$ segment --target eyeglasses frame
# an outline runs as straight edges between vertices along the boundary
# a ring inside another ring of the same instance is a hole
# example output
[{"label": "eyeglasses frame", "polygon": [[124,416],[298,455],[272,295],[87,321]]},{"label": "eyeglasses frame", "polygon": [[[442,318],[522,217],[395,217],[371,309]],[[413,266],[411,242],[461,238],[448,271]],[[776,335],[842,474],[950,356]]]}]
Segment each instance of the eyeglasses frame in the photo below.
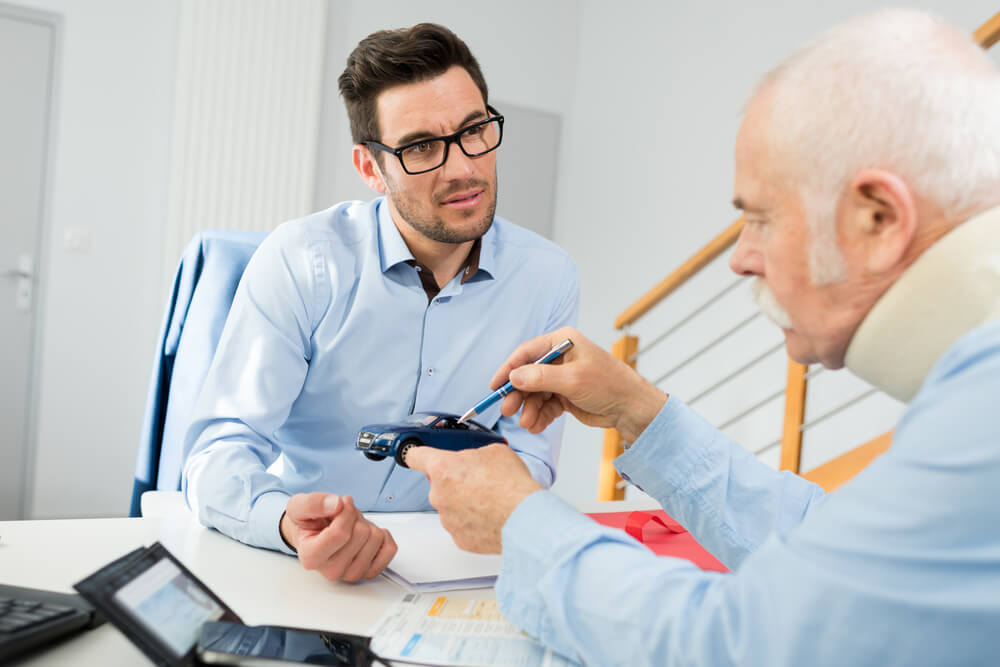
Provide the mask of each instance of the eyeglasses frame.
[{"label": "eyeglasses frame", "polygon": [[[365,141],[364,144],[370,148],[376,148],[384,152],[395,155],[404,171],[411,176],[430,172],[439,168],[447,162],[451,144],[456,142],[463,154],[470,158],[479,157],[487,154],[497,149],[502,142],[503,134],[504,116],[488,103],[486,107],[491,116],[466,126],[452,134],[443,136],[426,137],[394,148],[376,141]],[[442,162],[436,166],[428,169],[417,171],[411,171],[406,167],[401,154],[406,150],[420,144],[441,139],[445,142],[444,154]],[[495,121],[499,123],[499,136],[497,144],[493,147],[483,152],[470,154],[461,142],[460,137],[470,129]]]}]

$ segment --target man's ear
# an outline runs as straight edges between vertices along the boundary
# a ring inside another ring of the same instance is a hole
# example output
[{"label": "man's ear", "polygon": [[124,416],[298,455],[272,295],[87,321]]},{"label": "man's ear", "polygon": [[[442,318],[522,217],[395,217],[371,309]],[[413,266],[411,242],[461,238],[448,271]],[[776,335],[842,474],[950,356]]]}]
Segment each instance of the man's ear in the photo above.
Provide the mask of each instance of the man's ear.
[{"label": "man's ear", "polygon": [[353,164],[364,182],[374,191],[383,194],[386,192],[386,187],[382,173],[372,154],[367,147],[361,144],[357,144],[353,146],[352,156]]},{"label": "man's ear", "polygon": [[873,169],[865,169],[858,173],[849,184],[846,200],[847,207],[845,241],[862,251],[865,268],[869,274],[877,275],[886,273],[902,261],[916,234],[918,218],[916,201],[909,187],[896,175],[888,171]]}]

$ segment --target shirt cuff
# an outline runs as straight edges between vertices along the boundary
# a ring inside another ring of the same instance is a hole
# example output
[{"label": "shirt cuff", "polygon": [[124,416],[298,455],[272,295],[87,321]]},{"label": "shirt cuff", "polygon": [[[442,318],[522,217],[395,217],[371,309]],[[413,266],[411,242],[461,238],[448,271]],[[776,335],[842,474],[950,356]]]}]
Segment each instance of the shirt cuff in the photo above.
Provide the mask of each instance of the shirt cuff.
[{"label": "shirt cuff", "polygon": [[613,462],[622,478],[636,486],[665,505],[670,497],[687,489],[691,482],[693,471],[707,465],[707,454],[712,442],[718,440],[719,431],[707,422],[680,400],[671,396],[656,417],[629,448]]},{"label": "shirt cuff", "polygon": [[552,469],[546,462],[527,452],[516,452],[528,469],[530,474],[534,480],[547,489],[551,487],[554,481],[554,477]]},{"label": "shirt cuff", "polygon": [[276,491],[272,491],[259,495],[251,508],[248,521],[250,530],[252,543],[259,546],[291,555],[296,555],[282,538],[280,532],[280,519],[285,510],[290,497],[287,493]]}]

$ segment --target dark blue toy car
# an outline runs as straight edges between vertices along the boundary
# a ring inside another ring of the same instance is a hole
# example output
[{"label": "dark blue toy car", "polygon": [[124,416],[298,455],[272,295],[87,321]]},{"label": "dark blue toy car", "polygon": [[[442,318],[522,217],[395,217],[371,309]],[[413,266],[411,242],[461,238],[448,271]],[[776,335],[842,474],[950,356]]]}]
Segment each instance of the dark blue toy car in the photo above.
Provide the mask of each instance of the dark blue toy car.
[{"label": "dark blue toy car", "polygon": [[408,467],[404,460],[405,452],[412,446],[427,446],[454,451],[480,447],[495,443],[507,443],[506,439],[494,431],[472,420],[460,424],[458,415],[443,413],[415,413],[397,423],[376,424],[365,426],[359,431],[356,447],[368,458],[377,462],[392,456],[400,466]]}]

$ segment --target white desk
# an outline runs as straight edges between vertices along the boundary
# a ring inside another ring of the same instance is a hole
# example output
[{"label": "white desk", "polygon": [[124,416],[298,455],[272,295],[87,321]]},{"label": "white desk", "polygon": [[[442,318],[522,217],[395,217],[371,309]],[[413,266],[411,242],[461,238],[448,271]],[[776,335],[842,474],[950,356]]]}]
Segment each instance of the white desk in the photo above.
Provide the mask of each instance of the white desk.
[{"label": "white desk", "polygon": [[[318,628],[363,635],[406,591],[384,578],[357,584],[326,581],[320,574],[303,570],[296,559],[279,553],[249,547],[199,525],[185,507],[179,493],[154,493],[143,496],[144,518],[25,521],[0,521],[0,583],[68,592],[74,592],[71,585],[132,549],[159,541],[249,624],[270,624]],[[149,665],[145,656],[108,623],[16,664],[47,665]],[[656,507],[647,498],[642,500],[586,504],[582,511],[621,511]],[[451,597],[492,598],[493,589],[447,592]]]}]

